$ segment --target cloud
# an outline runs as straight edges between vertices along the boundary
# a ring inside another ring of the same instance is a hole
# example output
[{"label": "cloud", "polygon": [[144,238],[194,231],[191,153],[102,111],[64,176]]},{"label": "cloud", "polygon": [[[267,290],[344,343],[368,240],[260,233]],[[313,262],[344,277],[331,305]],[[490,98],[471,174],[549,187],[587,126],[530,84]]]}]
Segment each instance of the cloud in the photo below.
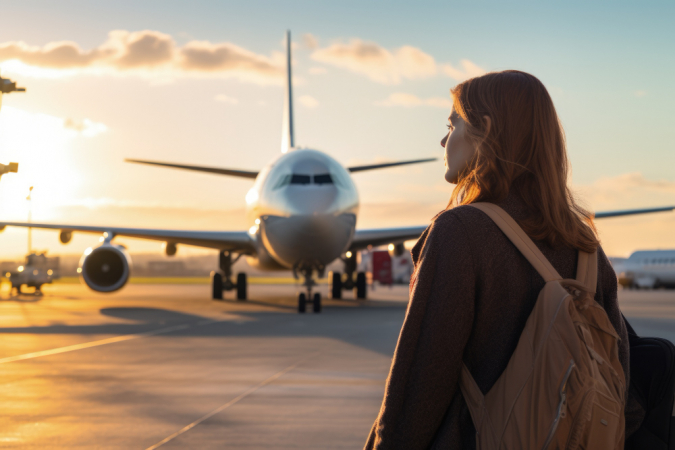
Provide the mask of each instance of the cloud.
[{"label": "cloud", "polygon": [[212,43],[208,41],[191,41],[179,47],[171,36],[157,31],[148,30],[132,32],[124,30],[114,30],[109,33],[108,38],[102,45],[90,50],[84,50],[75,42],[66,41],[49,43],[42,47],[29,45],[23,42],[10,42],[0,43],[0,62],[17,61],[29,66],[47,69],[69,70],[74,74],[79,73],[107,71],[119,74],[134,73],[141,73],[145,75],[174,76],[190,76],[233,77],[243,81],[263,84],[280,83],[283,78],[283,64],[280,58],[260,55],[228,42],[222,43]]},{"label": "cloud", "polygon": [[359,39],[353,39],[348,43],[336,43],[328,47],[318,49],[312,53],[311,57],[316,61],[331,65],[364,75],[377,82],[390,85],[398,84],[404,79],[421,79],[434,76],[438,73],[437,65],[433,57],[412,46],[404,46],[392,51],[386,49],[375,43],[363,41]]},{"label": "cloud", "polygon": [[484,69],[478,66],[474,63],[466,59],[463,59],[460,61],[461,69],[456,68],[450,64],[443,64],[441,67],[442,72],[446,75],[458,81],[463,81],[467,79],[482,75],[486,73]]},{"label": "cloud", "polygon": [[218,94],[214,99],[217,101],[233,105],[235,105],[239,103],[238,99],[234,98],[228,96],[223,94]]},{"label": "cloud", "polygon": [[318,48],[319,44],[318,43],[318,39],[310,33],[303,34],[301,39],[304,47],[310,50],[314,50]]},{"label": "cloud", "polygon": [[638,90],[634,92],[634,96],[638,98],[641,98],[647,95],[648,92],[645,90]]},{"label": "cloud", "polygon": [[452,102],[449,98],[435,97],[424,99],[412,94],[399,92],[391,94],[385,101],[376,102],[376,105],[389,107],[394,106],[412,107],[421,106],[429,106],[450,109],[452,106]]},{"label": "cloud", "polygon": [[593,190],[608,191],[613,192],[622,196],[629,192],[635,191],[635,189],[642,189],[653,192],[657,192],[675,194],[675,182],[666,180],[652,180],[646,179],[642,173],[638,172],[633,172],[611,177],[602,177],[592,184]]},{"label": "cloud", "polygon": [[309,73],[313,75],[318,75],[325,74],[327,73],[327,69],[323,67],[313,67],[309,69]]},{"label": "cloud", "polygon": [[101,123],[94,122],[89,119],[77,120],[70,118],[66,118],[63,122],[63,126],[65,129],[72,130],[83,135],[87,137],[93,137],[104,132],[108,129],[106,125]]},{"label": "cloud", "polygon": [[675,204],[675,181],[663,180],[652,180],[645,178],[641,172],[632,172],[610,177],[602,177],[590,184],[580,185],[575,185],[574,190],[580,194],[580,199],[587,202],[597,210],[607,210],[641,208],[646,208],[651,206],[668,205]]},{"label": "cloud", "polygon": [[298,98],[298,102],[305,107],[311,109],[313,109],[319,106],[319,101],[314,98],[308,95],[303,95]]}]

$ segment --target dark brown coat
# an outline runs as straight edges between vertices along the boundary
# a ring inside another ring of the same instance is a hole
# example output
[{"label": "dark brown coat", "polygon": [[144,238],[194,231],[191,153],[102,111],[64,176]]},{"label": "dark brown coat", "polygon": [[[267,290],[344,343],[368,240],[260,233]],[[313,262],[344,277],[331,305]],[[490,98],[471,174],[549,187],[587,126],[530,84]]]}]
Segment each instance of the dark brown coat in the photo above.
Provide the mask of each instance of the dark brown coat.
[{"label": "dark brown coat", "polygon": [[[410,301],[393,360],[380,413],[372,428],[365,449],[475,449],[475,428],[458,384],[463,360],[483,393],[488,392],[507,365],[544,282],[541,277],[487,215],[470,206],[460,206],[437,215],[412,250],[415,271],[411,282]],[[604,308],[621,339],[619,356],[628,381],[629,377],[629,353],[627,332],[618,306],[616,276],[601,247],[598,251],[598,284],[595,298]],[[566,247],[554,249],[542,242],[534,242],[563,278],[575,278],[578,251]],[[512,196],[499,205],[517,220],[526,213],[522,203]],[[642,419],[640,412],[632,412],[627,408],[627,434],[635,430]]]}]

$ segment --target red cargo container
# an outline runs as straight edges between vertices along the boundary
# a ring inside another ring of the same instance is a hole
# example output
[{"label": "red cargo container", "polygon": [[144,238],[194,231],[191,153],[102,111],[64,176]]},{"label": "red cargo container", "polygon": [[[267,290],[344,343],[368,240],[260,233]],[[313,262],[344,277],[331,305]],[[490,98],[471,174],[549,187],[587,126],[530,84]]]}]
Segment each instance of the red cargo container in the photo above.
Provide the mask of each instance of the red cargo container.
[{"label": "red cargo container", "polygon": [[372,254],[372,276],[373,282],[379,280],[380,284],[389,285],[393,285],[392,265],[392,261],[391,257],[387,251],[374,251]]}]

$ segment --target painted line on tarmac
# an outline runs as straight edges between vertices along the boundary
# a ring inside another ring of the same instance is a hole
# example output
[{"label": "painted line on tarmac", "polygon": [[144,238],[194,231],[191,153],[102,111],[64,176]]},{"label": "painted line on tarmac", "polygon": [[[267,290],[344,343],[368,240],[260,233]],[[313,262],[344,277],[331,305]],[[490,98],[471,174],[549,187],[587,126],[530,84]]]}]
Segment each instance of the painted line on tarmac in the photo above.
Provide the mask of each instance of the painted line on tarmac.
[{"label": "painted line on tarmac", "polygon": [[269,384],[295,368],[312,357],[320,355],[322,351],[319,351],[305,357],[273,375],[260,383],[250,388],[228,402],[212,411],[159,442],[147,448],[146,450],[154,450],[186,432],[213,416],[221,412],[227,408],[237,403],[241,400],[263,387]]},{"label": "painted line on tarmac", "polygon": [[[78,344],[52,349],[3,358],[0,359],[0,364],[8,363],[64,353],[74,351],[111,344],[151,336],[163,334],[185,329],[191,327],[191,324],[182,324],[158,329],[146,332],[119,336],[95,341]],[[218,321],[213,320],[209,321],[201,321],[195,325],[204,325],[208,323],[213,323]]]}]

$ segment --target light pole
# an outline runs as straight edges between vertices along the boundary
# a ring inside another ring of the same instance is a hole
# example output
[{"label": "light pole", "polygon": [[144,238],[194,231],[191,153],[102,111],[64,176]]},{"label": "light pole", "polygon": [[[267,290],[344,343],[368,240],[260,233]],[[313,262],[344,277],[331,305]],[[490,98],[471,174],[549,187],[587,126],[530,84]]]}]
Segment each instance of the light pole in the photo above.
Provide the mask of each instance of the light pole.
[{"label": "light pole", "polygon": [[[15,82],[9,79],[3,78],[0,75],[0,109],[2,106],[2,94],[8,94],[12,92],[24,92],[27,90],[21,87],[17,87]],[[10,173],[14,173],[18,172],[18,163],[11,162],[7,165],[4,164],[0,164],[0,178],[3,174]]]},{"label": "light pole", "polygon": [[[26,199],[28,202],[29,207],[28,214],[28,223],[30,224],[32,220],[32,198],[31,198],[33,187],[32,185],[29,189],[29,194]],[[32,251],[32,227],[28,227],[28,253],[29,255]]]},{"label": "light pole", "polygon": [[0,164],[0,178],[3,174],[10,173],[17,173],[18,171],[18,163],[13,162],[6,165],[4,164]]},{"label": "light pole", "polygon": [[0,75],[0,109],[2,105],[2,94],[8,94],[12,92],[25,92],[26,89],[21,87],[17,87],[15,82],[11,81],[13,80],[2,78]]}]

